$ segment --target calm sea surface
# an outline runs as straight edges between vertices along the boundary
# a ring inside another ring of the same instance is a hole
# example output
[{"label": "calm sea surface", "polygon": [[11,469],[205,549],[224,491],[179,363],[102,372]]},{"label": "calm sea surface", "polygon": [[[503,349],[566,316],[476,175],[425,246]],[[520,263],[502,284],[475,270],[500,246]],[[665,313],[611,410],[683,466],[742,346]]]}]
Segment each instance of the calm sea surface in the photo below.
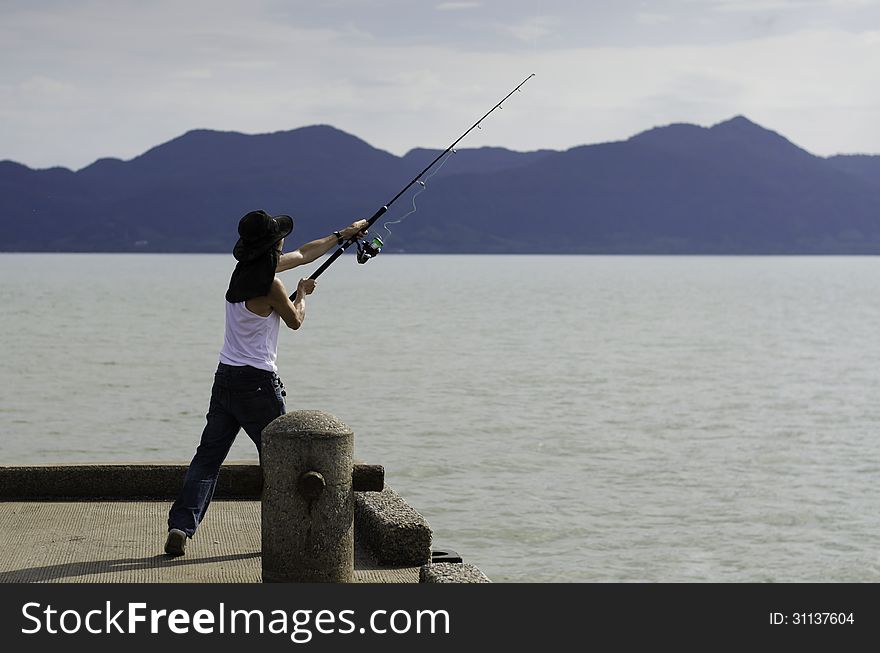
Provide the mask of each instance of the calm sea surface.
[{"label": "calm sea surface", "polygon": [[[428,519],[435,532],[435,547],[454,549],[497,581],[880,581],[880,359],[880,258],[864,257],[544,257],[383,255],[363,267],[347,256],[320,278],[303,329],[281,333],[278,370],[288,390],[288,409],[318,409],[334,413],[355,429],[356,457],[386,466],[386,480]],[[0,464],[138,461],[188,462],[200,436],[223,331],[223,297],[233,260],[223,255],[20,255],[0,254]],[[229,460],[257,460],[252,443],[241,433]],[[281,275],[291,290],[300,276],[296,269]]]}]

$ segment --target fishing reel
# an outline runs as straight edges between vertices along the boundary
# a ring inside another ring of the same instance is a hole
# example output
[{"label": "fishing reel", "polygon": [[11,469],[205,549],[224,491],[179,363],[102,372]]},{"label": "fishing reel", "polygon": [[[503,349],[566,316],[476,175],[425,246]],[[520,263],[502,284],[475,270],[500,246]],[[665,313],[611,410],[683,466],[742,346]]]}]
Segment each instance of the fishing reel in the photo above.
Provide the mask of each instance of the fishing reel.
[{"label": "fishing reel", "polygon": [[363,264],[380,253],[384,243],[379,236],[375,236],[371,241],[361,240],[357,240],[357,261],[359,264]]}]

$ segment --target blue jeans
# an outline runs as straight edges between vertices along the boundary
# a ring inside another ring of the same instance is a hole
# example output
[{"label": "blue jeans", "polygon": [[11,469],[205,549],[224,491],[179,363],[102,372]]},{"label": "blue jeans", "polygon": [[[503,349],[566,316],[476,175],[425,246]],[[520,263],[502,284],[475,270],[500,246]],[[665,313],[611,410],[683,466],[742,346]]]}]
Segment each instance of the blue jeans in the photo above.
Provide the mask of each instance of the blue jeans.
[{"label": "blue jeans", "polygon": [[231,366],[220,363],[215,374],[207,420],[199,445],[187,471],[181,492],[169,511],[168,527],[182,530],[191,538],[204,517],[213,496],[220,467],[227,455],[240,429],[244,429],[261,453],[261,433],[268,424],[285,412],[283,384],[275,373],[247,366]]}]

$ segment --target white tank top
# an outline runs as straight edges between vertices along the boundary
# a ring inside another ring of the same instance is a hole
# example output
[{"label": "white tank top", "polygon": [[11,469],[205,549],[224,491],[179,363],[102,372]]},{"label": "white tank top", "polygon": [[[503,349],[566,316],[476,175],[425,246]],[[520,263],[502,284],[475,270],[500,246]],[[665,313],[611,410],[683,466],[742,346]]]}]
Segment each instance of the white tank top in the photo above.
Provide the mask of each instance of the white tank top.
[{"label": "white tank top", "polygon": [[246,365],[260,369],[276,372],[277,346],[280,318],[274,310],[269,316],[263,317],[255,314],[246,307],[245,302],[232,303],[226,302],[225,334],[224,343],[219,356],[221,363],[234,366]]}]

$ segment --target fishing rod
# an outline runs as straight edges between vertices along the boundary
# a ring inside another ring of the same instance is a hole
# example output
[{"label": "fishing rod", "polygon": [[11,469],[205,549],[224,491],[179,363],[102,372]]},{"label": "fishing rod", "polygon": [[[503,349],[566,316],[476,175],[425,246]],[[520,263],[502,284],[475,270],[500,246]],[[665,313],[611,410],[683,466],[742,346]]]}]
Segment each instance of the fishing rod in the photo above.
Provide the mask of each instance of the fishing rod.
[{"label": "fishing rod", "polygon": [[[368,220],[364,232],[370,227],[410,188],[415,184],[420,183],[420,178],[424,175],[446,155],[475,128],[479,128],[482,122],[525,84],[534,74],[533,72],[511,91],[479,119],[440,154],[393,197],[376,211]],[[318,278],[327,268],[353,244],[357,242],[358,250],[358,263],[364,263],[379,254],[384,244],[380,237],[376,235],[371,241],[361,240],[357,235],[345,241],[309,278],[313,280]],[[291,302],[296,298],[296,291],[290,295]]]}]

